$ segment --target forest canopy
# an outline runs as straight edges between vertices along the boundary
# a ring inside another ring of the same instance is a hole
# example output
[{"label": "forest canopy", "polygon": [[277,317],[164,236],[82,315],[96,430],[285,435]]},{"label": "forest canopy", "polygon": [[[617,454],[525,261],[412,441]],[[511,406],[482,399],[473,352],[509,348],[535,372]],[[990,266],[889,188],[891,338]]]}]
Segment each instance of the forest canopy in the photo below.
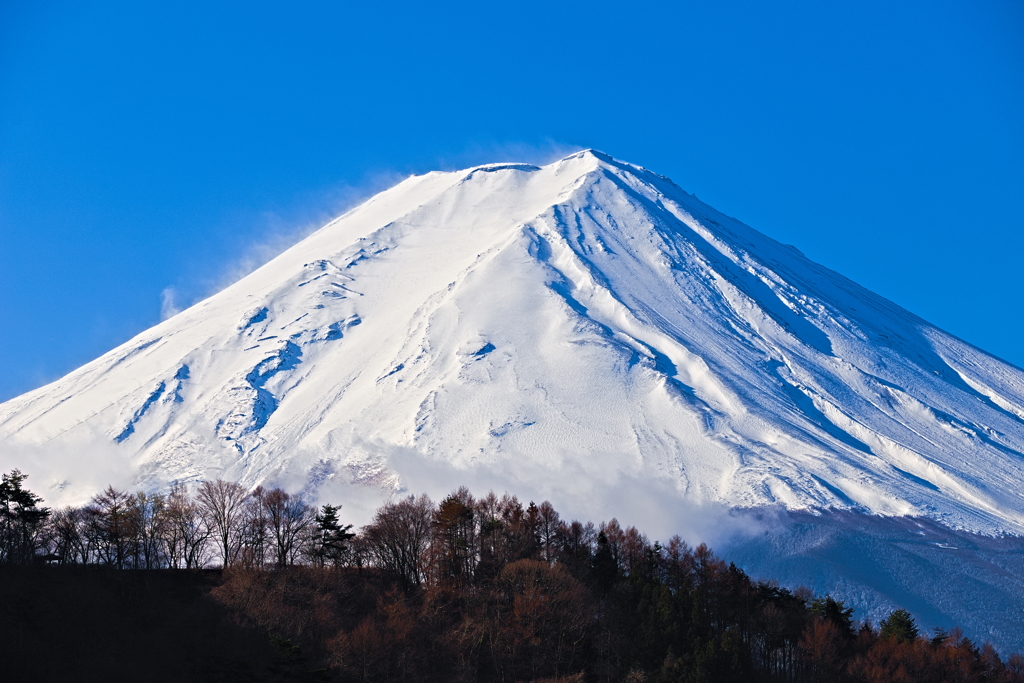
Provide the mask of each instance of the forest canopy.
[{"label": "forest canopy", "polygon": [[[65,680],[26,653],[50,647],[76,662],[76,680],[93,680],[88,669],[112,658],[143,659],[154,680],[284,680],[391,681],[695,681],[982,681],[1024,683],[1024,657],[1002,657],[988,644],[977,645],[956,629],[921,634],[910,612],[895,609],[879,626],[855,620],[853,610],[832,596],[755,580],[702,545],[693,548],[677,536],[662,544],[615,520],[597,523],[564,520],[548,501],[524,503],[511,494],[475,496],[463,487],[436,503],[423,494],[387,502],[362,529],[344,523],[341,505],[314,506],[279,488],[250,490],[233,481],[215,480],[162,493],[128,492],[109,487],[85,506],[50,509],[25,486],[26,476],[15,469],[0,480],[0,605],[0,643],[19,646],[13,669],[35,680]],[[106,605],[93,622],[133,632],[91,648],[72,647],[66,625],[90,599]],[[141,638],[156,623],[164,624],[160,639],[197,639],[190,651],[205,654],[161,666],[162,648],[117,650]],[[165,631],[185,615],[218,628]],[[48,608],[67,615],[63,628],[42,617]],[[160,615],[156,620],[137,617],[149,606]]]}]

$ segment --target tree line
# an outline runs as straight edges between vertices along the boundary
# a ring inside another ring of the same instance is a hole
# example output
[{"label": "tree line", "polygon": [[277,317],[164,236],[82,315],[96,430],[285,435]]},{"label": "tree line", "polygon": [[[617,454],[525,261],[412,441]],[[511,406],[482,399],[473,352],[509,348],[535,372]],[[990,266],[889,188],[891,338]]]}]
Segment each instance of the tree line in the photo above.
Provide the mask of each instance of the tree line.
[{"label": "tree line", "polygon": [[388,502],[356,533],[339,519],[339,506],[314,507],[278,488],[250,490],[225,480],[202,482],[192,491],[179,484],[163,495],[107,489],[83,507],[48,510],[23,484],[26,476],[15,470],[0,482],[0,562],[104,566],[120,570],[197,569],[214,564],[225,570],[209,596],[232,611],[239,623],[266,632],[288,651],[291,680],[397,681],[699,682],[704,681],[972,681],[1024,683],[1024,657],[1013,655],[1003,660],[989,644],[977,645],[956,629],[922,635],[909,612],[897,609],[878,625],[853,620],[853,610],[834,598],[753,579],[702,544],[693,548],[676,535],[663,544],[613,520],[597,524],[564,520],[549,502],[524,504],[511,494],[476,497],[463,487],[436,503],[423,494]]},{"label": "tree line", "polygon": [[127,492],[110,487],[93,497],[88,506],[53,509],[38,506],[43,500],[23,486],[26,476],[16,469],[0,480],[0,563],[98,564],[121,569],[197,569],[216,563],[225,568],[237,565],[281,568],[298,564],[341,565],[352,525],[340,525],[337,506],[325,505],[319,510],[279,488],[249,490],[235,482],[219,480],[201,482],[192,493],[184,484],[173,485],[168,493]]}]

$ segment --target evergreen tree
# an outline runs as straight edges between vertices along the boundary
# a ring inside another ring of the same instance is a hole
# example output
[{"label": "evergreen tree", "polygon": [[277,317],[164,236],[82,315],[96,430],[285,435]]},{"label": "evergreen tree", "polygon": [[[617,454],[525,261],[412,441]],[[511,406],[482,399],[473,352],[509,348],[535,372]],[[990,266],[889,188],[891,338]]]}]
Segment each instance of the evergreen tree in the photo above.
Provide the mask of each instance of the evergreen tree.
[{"label": "evergreen tree", "polygon": [[597,537],[597,548],[592,561],[592,575],[600,593],[605,596],[619,577],[619,569],[606,534],[602,530]]},{"label": "evergreen tree", "polygon": [[9,474],[3,474],[0,480],[0,562],[15,563],[30,563],[34,558],[38,535],[50,514],[50,509],[38,507],[38,503],[42,502],[42,498],[23,487],[23,482],[28,476],[15,469]]},{"label": "evergreen tree", "polygon": [[837,601],[829,595],[822,597],[815,597],[810,604],[810,611],[817,616],[836,625],[843,636],[852,639],[854,635],[852,615],[854,611],[853,608],[847,608],[842,601]]},{"label": "evergreen tree", "polygon": [[338,516],[341,506],[334,506],[326,503],[315,517],[314,559],[322,566],[329,564],[335,566],[343,563],[349,550],[348,541],[356,535],[351,533],[352,525],[341,525]]},{"label": "evergreen tree", "polygon": [[880,634],[882,638],[892,639],[899,643],[910,642],[914,641],[918,635],[918,629],[915,622],[910,613],[903,609],[897,609],[880,623],[881,629]]}]

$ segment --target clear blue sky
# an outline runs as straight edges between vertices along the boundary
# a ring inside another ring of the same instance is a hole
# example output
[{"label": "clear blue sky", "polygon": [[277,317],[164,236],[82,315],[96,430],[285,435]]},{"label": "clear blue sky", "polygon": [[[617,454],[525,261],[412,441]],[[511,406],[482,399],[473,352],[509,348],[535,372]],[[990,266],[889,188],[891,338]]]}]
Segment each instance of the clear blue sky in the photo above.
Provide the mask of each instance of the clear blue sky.
[{"label": "clear blue sky", "polygon": [[537,161],[570,147],[593,147],[662,173],[706,201],[982,348],[1024,367],[1024,2],[987,0],[907,2],[572,2],[458,3],[238,2],[0,2],[0,401],[70,372],[161,319],[161,293],[173,289],[178,304],[194,301],[238,271],[397,175],[520,157]]}]

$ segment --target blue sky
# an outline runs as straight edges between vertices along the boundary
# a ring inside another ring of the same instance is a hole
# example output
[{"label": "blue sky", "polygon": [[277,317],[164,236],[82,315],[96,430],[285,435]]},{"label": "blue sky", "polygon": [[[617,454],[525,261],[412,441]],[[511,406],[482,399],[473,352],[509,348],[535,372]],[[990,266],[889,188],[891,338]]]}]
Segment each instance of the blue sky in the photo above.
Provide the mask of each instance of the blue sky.
[{"label": "blue sky", "polygon": [[1016,1],[907,2],[650,2],[382,3],[0,2],[0,401],[68,373],[161,319],[161,306],[191,303],[359,199],[406,174],[512,159],[542,161],[574,148],[593,147],[669,176],[700,198],[982,348],[1024,367],[1024,276],[1024,5]]}]

